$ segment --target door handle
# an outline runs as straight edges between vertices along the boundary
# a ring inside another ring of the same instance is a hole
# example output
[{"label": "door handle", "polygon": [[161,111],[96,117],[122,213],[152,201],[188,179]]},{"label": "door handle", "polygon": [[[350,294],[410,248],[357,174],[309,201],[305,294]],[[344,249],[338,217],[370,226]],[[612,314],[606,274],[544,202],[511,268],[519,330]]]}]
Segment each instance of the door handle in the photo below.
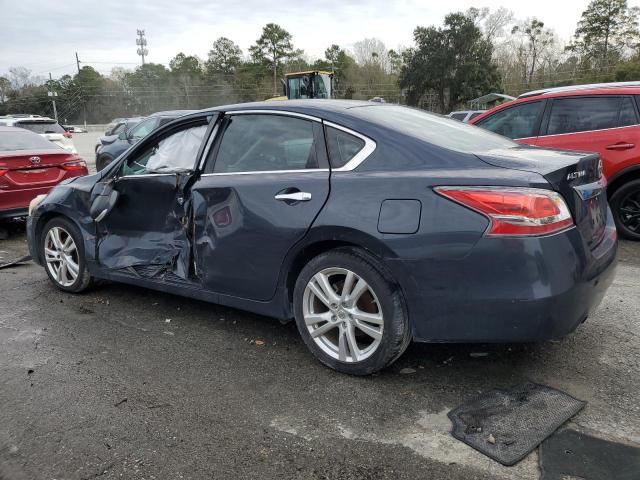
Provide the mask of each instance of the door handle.
[{"label": "door handle", "polygon": [[635,147],[635,144],[629,143],[620,142],[615,144],[607,145],[605,148],[608,150],[625,150],[630,149]]},{"label": "door handle", "polygon": [[295,192],[291,193],[283,193],[275,195],[275,200],[295,202],[300,201],[311,201],[312,197],[311,193],[305,192]]}]

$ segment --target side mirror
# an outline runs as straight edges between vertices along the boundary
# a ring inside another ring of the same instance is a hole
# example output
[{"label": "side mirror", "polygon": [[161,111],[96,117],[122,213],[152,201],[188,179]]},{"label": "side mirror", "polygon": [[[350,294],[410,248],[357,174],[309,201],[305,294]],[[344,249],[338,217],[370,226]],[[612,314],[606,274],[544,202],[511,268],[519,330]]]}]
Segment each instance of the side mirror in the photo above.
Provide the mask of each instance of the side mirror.
[{"label": "side mirror", "polygon": [[93,201],[90,208],[90,214],[95,222],[99,222],[113,209],[117,202],[119,194],[116,190],[114,190],[111,184],[107,183],[102,185],[102,191],[100,191]]},{"label": "side mirror", "polygon": [[128,139],[126,131],[121,131],[118,136],[118,139],[122,140],[126,140]]}]

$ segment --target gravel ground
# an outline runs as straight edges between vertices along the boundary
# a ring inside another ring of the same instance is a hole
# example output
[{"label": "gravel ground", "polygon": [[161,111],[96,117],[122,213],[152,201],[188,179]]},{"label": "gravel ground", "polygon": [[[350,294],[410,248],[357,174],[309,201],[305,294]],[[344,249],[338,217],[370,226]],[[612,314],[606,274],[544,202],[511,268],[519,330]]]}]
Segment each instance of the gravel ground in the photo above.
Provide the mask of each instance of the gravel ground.
[{"label": "gravel ground", "polygon": [[[623,242],[616,279],[599,309],[573,334],[563,340],[533,345],[412,345],[394,366],[376,375],[364,378],[344,376],[321,366],[308,354],[293,325],[232,309],[124,285],[105,284],[79,296],[62,293],[51,285],[41,267],[30,264],[0,271],[0,406],[0,480],[120,478],[147,479],[211,478],[388,479],[536,479],[539,474],[536,451],[514,467],[505,468],[451,437],[446,412],[482,391],[533,381],[556,387],[589,403],[571,422],[572,427],[618,441],[640,443],[640,345],[640,243]],[[8,240],[0,242],[0,262],[25,254],[26,237],[19,227]]]}]

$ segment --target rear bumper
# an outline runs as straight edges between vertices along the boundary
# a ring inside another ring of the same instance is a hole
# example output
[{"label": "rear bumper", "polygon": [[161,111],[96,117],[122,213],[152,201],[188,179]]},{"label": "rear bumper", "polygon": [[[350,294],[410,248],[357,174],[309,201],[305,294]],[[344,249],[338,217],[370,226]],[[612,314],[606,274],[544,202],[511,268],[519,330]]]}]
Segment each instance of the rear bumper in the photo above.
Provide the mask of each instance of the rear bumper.
[{"label": "rear bumper", "polygon": [[613,280],[617,257],[617,236],[610,210],[604,238],[594,250],[590,250],[576,228],[551,236],[531,238],[482,238],[467,256],[459,260],[393,260],[389,262],[404,290],[415,340],[429,342],[518,342],[539,341],[561,337],[575,330],[599,304]]}]

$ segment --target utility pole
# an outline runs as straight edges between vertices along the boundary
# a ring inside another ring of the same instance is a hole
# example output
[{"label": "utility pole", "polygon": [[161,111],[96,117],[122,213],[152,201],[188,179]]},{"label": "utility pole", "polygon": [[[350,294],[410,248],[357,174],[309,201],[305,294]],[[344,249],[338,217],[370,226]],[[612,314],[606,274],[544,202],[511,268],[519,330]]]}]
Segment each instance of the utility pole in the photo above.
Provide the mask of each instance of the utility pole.
[{"label": "utility pole", "polygon": [[54,115],[56,122],[58,121],[58,117],[57,112],[55,97],[59,94],[55,91],[53,89],[51,72],[49,72],[49,86],[48,96],[52,98],[52,103]]},{"label": "utility pole", "polygon": [[[80,86],[82,99],[83,111],[83,122],[86,129],[87,124],[86,115],[86,101],[84,96],[84,92],[81,83]],[[75,53],[77,66],[78,74],[78,78],[79,80],[80,70],[80,62],[77,51]]]},{"label": "utility pole", "polygon": [[145,30],[137,29],[137,33],[138,37],[136,40],[136,45],[138,45],[137,54],[141,57],[142,65],[146,64],[145,63],[145,56],[148,55],[148,51],[146,47],[147,45],[147,41],[145,37]]}]

